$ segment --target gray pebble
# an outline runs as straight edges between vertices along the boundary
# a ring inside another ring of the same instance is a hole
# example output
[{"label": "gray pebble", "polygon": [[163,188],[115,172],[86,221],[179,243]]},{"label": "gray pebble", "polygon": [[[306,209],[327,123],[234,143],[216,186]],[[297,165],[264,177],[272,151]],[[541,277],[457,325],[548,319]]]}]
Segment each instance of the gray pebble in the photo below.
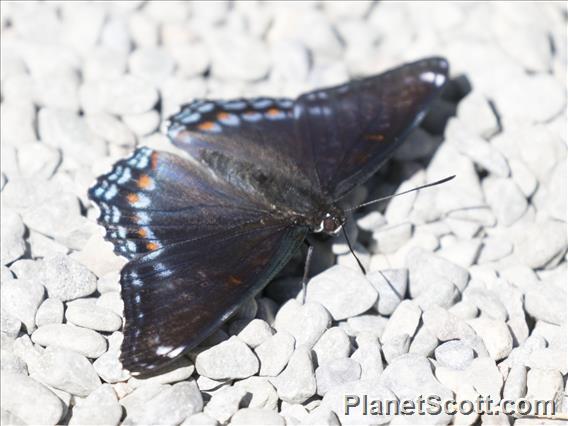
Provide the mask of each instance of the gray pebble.
[{"label": "gray pebble", "polygon": [[479,234],[482,227],[479,223],[471,221],[453,218],[451,217],[446,217],[445,220],[452,232],[456,237],[463,239],[469,239],[474,237]]},{"label": "gray pebble", "polygon": [[382,335],[381,340],[385,342],[390,340],[396,336],[406,334],[410,337],[414,336],[420,320],[422,312],[416,303],[409,300],[405,300],[401,302],[393,313],[388,322]]},{"label": "gray pebble", "polygon": [[386,363],[389,364],[394,360],[400,356],[409,352],[410,342],[410,337],[406,333],[393,336],[388,340],[383,340],[382,350]]},{"label": "gray pebble", "polygon": [[119,352],[123,339],[123,334],[120,332],[114,332],[108,339],[108,350],[94,361],[93,365],[98,374],[105,382],[114,383],[127,380],[129,376],[128,372],[122,368],[122,364],[119,360]]},{"label": "gray pebble", "polygon": [[435,359],[443,365],[454,369],[463,370],[470,365],[474,355],[472,350],[469,346],[458,340],[454,340],[443,343],[435,349]]},{"label": "gray pebble", "polygon": [[325,331],[331,324],[331,317],[327,310],[319,303],[308,302],[302,305],[297,300],[291,300],[280,308],[275,318],[274,327],[277,331],[285,331],[291,334],[295,339],[296,343],[296,347],[304,346],[311,348]]},{"label": "gray pebble", "polygon": [[273,331],[271,327],[264,320],[258,319],[254,319],[247,323],[238,333],[239,338],[244,342],[251,348],[256,348],[273,336]]},{"label": "gray pebble", "polygon": [[527,387],[527,370],[525,366],[519,365],[514,365],[510,370],[504,385],[503,392],[503,398],[511,400],[519,400],[517,399],[522,398],[526,395]]},{"label": "gray pebble", "polygon": [[167,384],[179,382],[190,378],[195,370],[194,366],[188,358],[182,357],[168,366],[167,372],[145,378],[141,378],[131,377],[128,381],[128,385],[135,389],[150,384]]},{"label": "gray pebble", "polygon": [[440,280],[449,281],[455,285],[460,291],[464,290],[467,284],[469,278],[469,274],[467,270],[441,257],[437,256],[422,249],[417,248],[411,250],[408,254],[406,260],[407,266],[409,270],[409,285],[411,297],[416,297],[423,291],[427,291],[428,288]]},{"label": "gray pebble", "polygon": [[[442,248],[435,254],[455,264],[464,268],[468,268],[477,262],[482,247],[482,243],[479,238],[469,239],[455,239],[449,236],[441,238]],[[449,244],[445,244],[444,241],[447,237]]]},{"label": "gray pebble", "polygon": [[0,329],[3,335],[13,338],[17,337],[20,331],[22,326],[22,322],[17,318],[11,315],[2,308],[1,312],[0,321]]},{"label": "gray pebble", "polygon": [[9,209],[4,208],[1,217],[1,227],[3,230],[1,234],[1,244],[2,248],[1,261],[2,265],[6,265],[14,261],[23,256],[26,250],[26,246],[23,236],[24,236],[25,228],[21,218],[17,213]]},{"label": "gray pebble", "polygon": [[480,137],[470,132],[461,119],[452,118],[449,122],[445,131],[446,138],[450,140],[460,153],[468,157],[475,163],[495,176],[505,178],[510,175],[510,170],[508,162],[501,152],[497,150],[494,146]]},{"label": "gray pebble", "polygon": [[459,318],[465,320],[472,319],[478,316],[479,310],[476,305],[467,301],[462,300],[456,304],[451,307],[448,311]]},{"label": "gray pebble", "polygon": [[340,322],[339,324],[349,336],[356,336],[363,332],[368,332],[373,333],[376,337],[381,337],[388,321],[388,318],[373,314],[361,315],[349,318],[346,322]]},{"label": "gray pebble", "polygon": [[373,414],[363,415],[360,407],[353,408],[347,413],[345,408],[346,395],[355,395],[362,399],[362,395],[367,395],[369,401],[376,400],[380,400],[385,403],[390,400],[394,400],[398,397],[386,386],[383,386],[377,379],[367,379],[350,382],[336,387],[327,392],[322,401],[321,407],[329,409],[336,414],[342,424],[357,424],[361,425],[376,424],[386,424],[391,420],[391,416],[384,414]]},{"label": "gray pebble", "polygon": [[184,381],[171,386],[167,385],[163,385],[165,388],[135,409],[127,409],[127,416],[123,423],[124,425],[147,424],[177,425],[190,415],[201,411],[203,404],[202,396],[195,382],[196,381]]},{"label": "gray pebble", "polygon": [[10,280],[14,278],[14,276],[11,270],[7,267],[3,265],[1,265],[0,268],[1,274],[0,278],[0,282],[2,283],[6,281]]},{"label": "gray pebble", "polygon": [[482,181],[482,185],[486,199],[492,210],[495,214],[500,225],[509,226],[516,222],[526,212],[528,205],[526,198],[514,181],[510,179],[493,177],[488,177]]},{"label": "gray pebble", "polygon": [[243,408],[236,412],[231,419],[231,425],[279,425],[284,426],[286,423],[283,417],[271,410],[258,408]]},{"label": "gray pebble", "polygon": [[348,357],[351,351],[351,345],[350,340],[345,331],[338,327],[332,327],[324,333],[313,347],[313,350],[316,356],[317,365],[321,366],[335,359]]},{"label": "gray pebble", "polygon": [[110,272],[98,278],[97,283],[97,291],[102,294],[109,292],[120,292],[121,288],[120,283],[120,276],[118,272]]},{"label": "gray pebble", "polygon": [[69,249],[62,244],[33,230],[30,230],[28,241],[32,258],[42,258],[50,255],[55,253],[59,253],[64,255],[69,253]]},{"label": "gray pebble", "polygon": [[119,399],[119,403],[123,406],[126,411],[127,417],[131,412],[133,415],[142,410],[144,405],[161,392],[171,387],[167,385],[155,384],[151,384],[149,385],[143,386],[128,393],[126,395]]},{"label": "gray pebble", "polygon": [[204,412],[212,418],[223,424],[227,422],[238,410],[247,393],[244,389],[233,387],[227,387],[214,394],[205,407]]},{"label": "gray pebble", "polygon": [[35,328],[35,317],[38,309],[44,298],[45,290],[42,285],[29,279],[12,279],[3,283],[1,287],[1,300],[2,310],[12,317],[17,319],[25,325],[28,333],[32,333]]},{"label": "gray pebble", "polygon": [[174,71],[175,64],[173,58],[164,49],[151,47],[145,47],[134,50],[129,57],[129,68],[132,75],[139,77],[157,86]]},{"label": "gray pebble", "polygon": [[207,377],[218,380],[232,378],[245,378],[255,374],[259,371],[259,361],[249,347],[235,335],[228,340],[199,353],[195,360],[195,365],[198,373]]},{"label": "gray pebble", "polygon": [[281,405],[281,409],[279,413],[281,415],[285,418],[287,424],[299,424],[304,420],[308,413],[307,409],[304,405],[298,404],[293,404],[283,401]]},{"label": "gray pebble", "polygon": [[515,247],[515,253],[523,264],[531,268],[536,269],[541,268],[554,258],[560,253],[564,252],[568,246],[568,242],[564,226],[561,222],[549,220],[523,226],[522,232],[516,233],[513,243]]},{"label": "gray pebble", "polygon": [[568,371],[568,365],[565,353],[562,350],[550,348],[545,348],[541,349],[537,349],[531,352],[528,358],[526,365],[531,368],[539,369],[560,371],[564,376]]},{"label": "gray pebble", "polygon": [[247,400],[247,407],[251,408],[266,409],[276,411],[278,406],[278,396],[275,389],[267,378],[253,376],[243,380],[234,383],[235,387],[245,390],[248,394],[246,398]]},{"label": "gray pebble", "polygon": [[408,284],[408,269],[388,269],[387,270],[368,272],[367,277],[379,295],[375,308],[379,314],[388,316],[392,314],[398,305],[405,296]]},{"label": "gray pebble", "polygon": [[84,266],[78,262],[65,255],[56,254],[44,259],[37,279],[46,287],[49,297],[59,298],[62,302],[87,296],[96,291],[96,276]]},{"label": "gray pebble", "polygon": [[336,414],[328,408],[320,406],[316,408],[312,411],[303,419],[302,424],[307,425],[317,425],[338,426],[340,425],[339,420]]},{"label": "gray pebble", "polygon": [[118,402],[116,393],[109,384],[103,384],[95,390],[84,400],[74,406],[72,415],[69,421],[70,425],[106,424],[104,425],[117,426],[122,416],[122,408]]},{"label": "gray pebble", "polygon": [[59,299],[53,298],[46,298],[40,306],[37,312],[35,317],[36,325],[39,327],[49,324],[58,324],[63,322],[64,308],[63,303]]},{"label": "gray pebble", "polygon": [[379,341],[374,334],[368,333],[361,333],[356,337],[357,348],[351,356],[351,358],[359,363],[361,367],[361,379],[377,379],[383,371],[383,361]]},{"label": "gray pebble", "polygon": [[255,348],[256,355],[260,361],[260,368],[259,375],[264,376],[276,376],[284,369],[294,350],[295,344],[295,339],[291,334],[285,331],[279,331],[271,337],[264,341],[262,344]]},{"label": "gray pebble", "polygon": [[188,416],[181,425],[207,426],[217,426],[219,423],[214,419],[202,412],[198,413]]},{"label": "gray pebble", "polygon": [[566,323],[566,317],[565,313],[567,296],[565,287],[555,285],[551,282],[542,282],[534,289],[528,291],[525,295],[525,309],[528,314],[537,319],[551,323],[560,325]]},{"label": "gray pebble", "polygon": [[415,335],[409,348],[409,353],[413,353],[427,357],[431,356],[438,345],[439,341],[435,334],[430,331],[426,326],[421,326]]},{"label": "gray pebble", "polygon": [[32,335],[32,341],[42,346],[57,346],[74,351],[89,358],[97,358],[105,352],[107,347],[107,343],[105,339],[95,331],[66,324],[49,324],[37,329]]},{"label": "gray pebble", "polygon": [[529,370],[527,377],[527,388],[526,399],[531,400],[553,400],[557,405],[561,403],[563,392],[563,382],[562,375],[557,371],[551,370],[533,369],[535,368]]},{"label": "gray pebble", "polygon": [[122,325],[122,319],[115,313],[105,308],[98,306],[83,306],[76,304],[69,304],[66,311],[65,316],[68,322],[76,325],[94,330],[101,331],[110,332],[118,330]]},{"label": "gray pebble", "polygon": [[38,376],[42,382],[71,394],[86,397],[100,385],[100,380],[92,365],[86,357],[76,352],[55,346],[49,346],[42,354],[38,362],[33,364],[33,368],[32,373]]},{"label": "gray pebble", "polygon": [[395,252],[407,242],[412,237],[412,225],[408,222],[392,226],[387,225],[373,232],[372,236],[375,246],[375,252],[378,253],[387,254]]},{"label": "gray pebble", "polygon": [[460,297],[459,289],[453,284],[447,280],[442,279],[431,285],[428,291],[420,293],[420,295],[413,300],[421,309],[426,310],[431,308],[434,306],[439,306],[444,308],[448,308],[456,303],[456,302]]},{"label": "gray pebble", "polygon": [[473,304],[481,311],[482,315],[492,319],[494,319],[505,322],[508,318],[508,313],[506,308],[499,298],[498,294],[489,290],[485,285],[472,280],[470,284],[464,293],[464,300],[465,300]]},{"label": "gray pebble", "polygon": [[120,293],[116,291],[117,292],[108,292],[103,294],[97,298],[96,303],[97,307],[112,311],[116,316],[122,317],[124,308],[124,302],[121,297]]},{"label": "gray pebble", "polygon": [[2,391],[2,408],[9,411],[27,424],[56,425],[63,415],[63,404],[59,398],[52,392],[44,386],[35,380],[25,375],[8,372],[3,371],[1,375],[1,388],[10,392]]},{"label": "gray pebble", "polygon": [[0,350],[0,364],[2,373],[7,372],[28,375],[28,370],[26,362],[12,351],[12,348],[7,347],[7,345],[3,341],[3,346]]},{"label": "gray pebble", "polygon": [[473,360],[466,372],[467,382],[473,386],[480,395],[489,395],[492,399],[494,398],[499,399],[500,397],[503,384],[503,378],[494,360],[488,357],[478,357]]},{"label": "gray pebble", "polygon": [[316,380],[314,374],[312,359],[311,354],[305,347],[299,347],[293,353],[287,366],[279,376],[271,379],[272,384],[276,387],[280,399],[289,403],[303,403],[316,393]]},{"label": "gray pebble", "polygon": [[160,114],[155,110],[151,110],[144,113],[139,114],[123,115],[122,120],[128,127],[134,133],[139,136],[146,136],[151,134],[157,130],[160,124]]},{"label": "gray pebble", "polygon": [[317,394],[323,396],[331,389],[342,384],[360,379],[361,373],[361,367],[356,360],[349,358],[338,358],[323,365],[317,368],[315,372],[317,385]]},{"label": "gray pebble", "polygon": [[374,305],[377,299],[377,292],[365,277],[358,271],[342,266],[337,265],[330,268],[311,279],[308,284],[307,293],[307,299],[308,301],[321,303],[330,313],[334,320],[339,320],[360,314],[366,311]]},{"label": "gray pebble", "polygon": [[130,148],[134,147],[136,140],[134,135],[127,125],[114,116],[106,113],[99,113],[95,114],[90,114],[86,115],[86,122],[91,131],[99,137],[112,144]]}]

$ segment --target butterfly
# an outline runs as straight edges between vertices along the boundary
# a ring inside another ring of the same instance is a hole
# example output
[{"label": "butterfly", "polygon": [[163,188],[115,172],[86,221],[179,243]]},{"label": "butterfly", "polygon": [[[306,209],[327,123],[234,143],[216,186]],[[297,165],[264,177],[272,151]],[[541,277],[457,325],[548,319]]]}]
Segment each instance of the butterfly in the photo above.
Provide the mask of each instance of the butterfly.
[{"label": "butterfly", "polygon": [[101,211],[97,222],[106,228],[105,238],[113,243],[115,252],[129,260],[122,270],[120,278],[125,320],[120,357],[124,367],[135,375],[155,372],[198,345],[235,312],[242,303],[257,294],[289,260],[309,233],[337,234],[345,221],[345,213],[337,203],[355,187],[373,175],[414,127],[418,125],[448,79],[448,63],[444,58],[433,57],[406,64],[378,75],[306,93],[295,99],[260,98],[225,100],[197,100],[185,105],[171,118],[167,133],[173,144],[186,153],[184,157],[143,147],[137,149],[130,157],[117,162],[109,173],[98,178],[88,194]]}]

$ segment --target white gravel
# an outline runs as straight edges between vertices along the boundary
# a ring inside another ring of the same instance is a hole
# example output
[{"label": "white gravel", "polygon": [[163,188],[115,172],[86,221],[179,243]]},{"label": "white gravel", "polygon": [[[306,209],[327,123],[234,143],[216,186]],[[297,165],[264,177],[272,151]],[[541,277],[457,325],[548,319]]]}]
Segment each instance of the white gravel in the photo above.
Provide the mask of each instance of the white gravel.
[{"label": "white gravel", "polygon": [[[473,415],[404,417],[345,415],[346,393],[386,399],[434,395],[464,399],[485,395],[501,398],[551,399],[566,414],[567,346],[566,121],[566,4],[554,3],[303,2],[293,6],[279,2],[3,2],[1,20],[1,264],[2,424],[210,425],[223,424],[472,424],[476,423],[527,424],[533,420]],[[169,150],[169,142],[157,129],[180,105],[198,97],[221,98],[262,95],[292,97],[312,88],[338,83],[432,54],[444,56],[450,61],[452,82],[425,120],[377,175],[351,197],[349,203],[359,203],[455,174],[453,182],[368,207],[350,216],[346,229],[367,273],[362,275],[343,238],[317,244],[304,306],[298,293],[303,261],[295,258],[265,293],[250,301],[201,348],[177,361],[170,370],[152,378],[132,378],[119,362],[123,305],[118,276],[124,262],[103,239],[85,192],[97,176],[140,145]]]}]

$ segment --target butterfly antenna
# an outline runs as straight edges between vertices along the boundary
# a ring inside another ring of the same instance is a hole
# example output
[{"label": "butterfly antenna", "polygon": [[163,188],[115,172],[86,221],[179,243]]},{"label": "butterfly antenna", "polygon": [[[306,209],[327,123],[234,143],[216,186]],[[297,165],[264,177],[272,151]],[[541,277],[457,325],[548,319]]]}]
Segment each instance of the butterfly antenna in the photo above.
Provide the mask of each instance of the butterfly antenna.
[{"label": "butterfly antenna", "polygon": [[415,191],[434,186],[447,182],[455,178],[456,174],[443,179],[430,183],[399,193],[387,196],[377,199],[366,202],[355,207],[349,208],[344,211],[349,212],[373,204],[386,200]]},{"label": "butterfly antenna", "polygon": [[342,230],[344,235],[349,249],[352,255],[353,255],[357,262],[363,274],[366,274],[366,271],[364,267],[358,258],[353,249],[350,242],[346,231],[344,226],[343,225]]}]

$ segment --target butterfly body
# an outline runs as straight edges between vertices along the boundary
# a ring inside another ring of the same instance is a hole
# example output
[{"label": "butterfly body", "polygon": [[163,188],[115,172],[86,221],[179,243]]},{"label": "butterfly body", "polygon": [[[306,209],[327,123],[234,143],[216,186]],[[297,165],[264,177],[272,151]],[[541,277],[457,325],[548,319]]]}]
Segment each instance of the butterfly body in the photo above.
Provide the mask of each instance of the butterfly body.
[{"label": "butterfly body", "polygon": [[430,58],[400,67],[376,76],[307,93],[295,99],[273,99],[199,100],[183,106],[170,120],[168,135],[173,144],[186,153],[185,157],[146,148],[138,148],[131,157],[117,162],[109,173],[98,178],[88,195],[102,210],[98,222],[106,228],[106,238],[114,244],[115,252],[130,260],[121,271],[121,289],[125,305],[124,341],[121,348],[122,365],[133,373],[152,374],[201,342],[235,312],[242,303],[260,291],[288,261],[310,232],[336,235],[346,220],[339,202],[349,191],[372,175],[419,122],[447,79],[448,65],[442,58]]}]

